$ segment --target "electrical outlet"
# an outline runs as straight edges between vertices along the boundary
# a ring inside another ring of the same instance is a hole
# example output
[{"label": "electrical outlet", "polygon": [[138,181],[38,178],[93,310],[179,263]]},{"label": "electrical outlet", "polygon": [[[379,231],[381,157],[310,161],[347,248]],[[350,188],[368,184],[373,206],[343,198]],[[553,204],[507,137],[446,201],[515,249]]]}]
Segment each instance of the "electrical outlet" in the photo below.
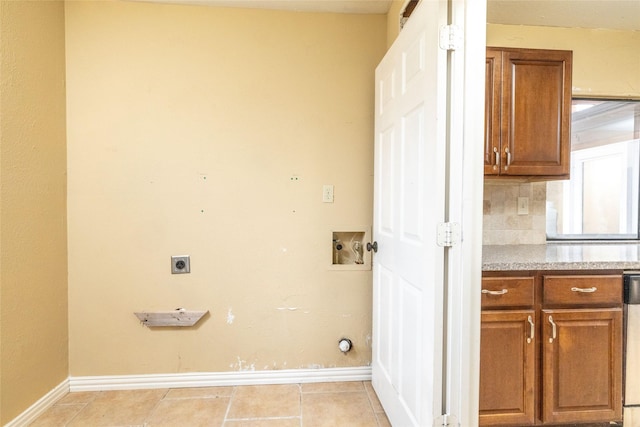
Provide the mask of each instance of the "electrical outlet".
[{"label": "electrical outlet", "polygon": [[182,256],[171,256],[171,274],[183,274],[190,273],[190,255],[184,255]]},{"label": "electrical outlet", "polygon": [[518,197],[517,202],[517,214],[520,215],[525,215],[529,214],[529,198],[527,197]]}]

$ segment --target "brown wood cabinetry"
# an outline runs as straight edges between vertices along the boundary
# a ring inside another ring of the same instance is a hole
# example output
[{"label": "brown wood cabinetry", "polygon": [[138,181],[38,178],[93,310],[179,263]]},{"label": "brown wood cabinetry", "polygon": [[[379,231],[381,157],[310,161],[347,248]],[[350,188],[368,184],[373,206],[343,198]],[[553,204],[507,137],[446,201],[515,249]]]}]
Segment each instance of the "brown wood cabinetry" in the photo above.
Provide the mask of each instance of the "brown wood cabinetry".
[{"label": "brown wood cabinetry", "polygon": [[480,425],[498,426],[556,425],[566,423],[594,423],[622,420],[622,278],[621,274],[576,275],[560,273],[531,272],[523,276],[493,274],[483,277],[482,286],[481,352],[480,361]]},{"label": "brown wood cabinetry", "polygon": [[543,276],[543,288],[542,324],[543,330],[543,383],[542,418],[546,423],[614,421],[622,419],[622,278],[618,276]]},{"label": "brown wood cabinetry", "polygon": [[535,373],[535,345],[533,338],[535,310],[489,310],[482,311],[481,328],[480,385],[480,425],[518,424],[525,425],[533,424],[535,419],[534,403]]},{"label": "brown wood cabinetry", "polygon": [[535,364],[536,358],[534,292],[535,284],[533,276],[519,277],[486,277],[482,279],[481,312],[481,335],[479,413],[480,425],[529,425],[535,422]]},{"label": "brown wood cabinetry", "polygon": [[496,48],[488,47],[486,57],[485,122],[485,176],[546,177],[552,179],[569,178],[570,143],[572,51],[507,48]]}]

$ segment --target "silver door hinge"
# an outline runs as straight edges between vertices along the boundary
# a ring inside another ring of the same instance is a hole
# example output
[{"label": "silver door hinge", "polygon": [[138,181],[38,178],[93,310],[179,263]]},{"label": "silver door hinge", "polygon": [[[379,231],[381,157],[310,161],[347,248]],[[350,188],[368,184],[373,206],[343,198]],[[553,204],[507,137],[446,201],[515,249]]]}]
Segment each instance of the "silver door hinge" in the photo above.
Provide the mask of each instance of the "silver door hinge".
[{"label": "silver door hinge", "polygon": [[444,223],[439,223],[437,227],[437,245],[443,247],[451,247],[456,245],[461,242],[461,228],[459,223],[449,222]]},{"label": "silver door hinge", "polygon": [[439,427],[443,426],[448,427],[460,427],[460,423],[458,422],[457,417],[448,414],[444,414],[434,419],[433,427]]},{"label": "silver door hinge", "polygon": [[454,50],[459,49],[463,46],[463,42],[462,31],[458,26],[454,25],[445,25],[440,28],[439,35],[439,47],[444,50]]}]

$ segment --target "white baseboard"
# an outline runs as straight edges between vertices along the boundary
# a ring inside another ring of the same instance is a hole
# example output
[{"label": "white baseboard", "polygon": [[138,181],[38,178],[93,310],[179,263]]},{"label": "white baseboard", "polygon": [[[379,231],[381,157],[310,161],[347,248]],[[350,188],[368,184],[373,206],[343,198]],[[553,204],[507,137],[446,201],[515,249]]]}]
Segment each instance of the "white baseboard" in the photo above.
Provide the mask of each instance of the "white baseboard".
[{"label": "white baseboard", "polygon": [[93,391],[171,388],[245,385],[306,383],[319,382],[364,381],[371,380],[371,366],[364,367],[281,370],[257,371],[220,372],[135,375],[69,377],[69,383],[70,391]]},{"label": "white baseboard", "polygon": [[55,403],[70,391],[69,379],[65,379],[65,380],[49,392],[17,417],[4,426],[7,427],[21,427],[29,425],[31,423]]}]

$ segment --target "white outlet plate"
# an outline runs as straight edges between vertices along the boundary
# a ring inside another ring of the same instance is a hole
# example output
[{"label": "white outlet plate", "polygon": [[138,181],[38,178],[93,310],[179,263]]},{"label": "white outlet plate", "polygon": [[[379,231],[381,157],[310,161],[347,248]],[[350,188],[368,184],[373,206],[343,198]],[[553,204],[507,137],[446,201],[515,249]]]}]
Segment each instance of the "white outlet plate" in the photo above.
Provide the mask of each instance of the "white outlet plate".
[{"label": "white outlet plate", "polygon": [[517,214],[520,215],[525,215],[529,214],[529,198],[527,197],[518,197],[517,202]]}]

